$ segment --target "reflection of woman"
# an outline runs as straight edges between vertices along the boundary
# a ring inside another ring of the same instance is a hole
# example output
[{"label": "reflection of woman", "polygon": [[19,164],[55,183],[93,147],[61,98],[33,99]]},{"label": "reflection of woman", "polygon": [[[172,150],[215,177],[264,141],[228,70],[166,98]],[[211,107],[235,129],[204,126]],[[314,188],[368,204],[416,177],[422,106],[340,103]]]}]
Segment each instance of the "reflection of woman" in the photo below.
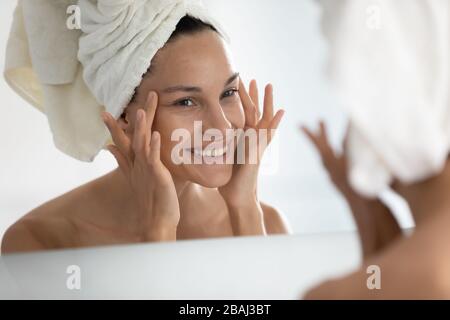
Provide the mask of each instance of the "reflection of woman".
[{"label": "reflection of woman", "polygon": [[[193,121],[202,121],[203,129],[216,128],[225,134],[225,130],[234,128],[276,129],[283,114],[281,110],[274,115],[271,86],[266,86],[262,116],[259,115],[258,93],[255,81],[251,82],[248,94],[233,66],[225,43],[213,26],[188,16],[181,19],[169,40],[153,59],[151,67],[136,90],[134,97],[117,122],[110,114],[104,113],[105,122],[115,142],[109,149],[118,160],[119,168],[93,181],[79,187],[33,210],[8,229],[2,243],[2,252],[9,252],[141,242],[243,235],[258,235],[278,233],[286,233],[288,229],[281,215],[273,208],[260,202],[256,192],[258,164],[184,164],[177,166],[172,163],[171,151],[176,142],[171,141],[171,133],[178,128],[184,128],[193,133]],[[217,150],[225,148],[230,141],[217,141]],[[226,157],[226,150],[208,157],[217,159]]]}]

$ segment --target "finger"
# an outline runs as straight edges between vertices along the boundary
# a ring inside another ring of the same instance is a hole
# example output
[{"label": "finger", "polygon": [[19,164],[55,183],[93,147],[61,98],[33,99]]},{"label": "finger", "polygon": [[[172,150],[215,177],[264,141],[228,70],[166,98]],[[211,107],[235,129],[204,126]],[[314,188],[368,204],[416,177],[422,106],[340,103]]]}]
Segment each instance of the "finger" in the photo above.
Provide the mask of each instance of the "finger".
[{"label": "finger", "polygon": [[280,110],[277,111],[277,112],[270,123],[269,128],[269,129],[273,129],[276,130],[278,128],[279,124],[281,121],[285,113],[286,112],[282,109]]},{"label": "finger", "polygon": [[321,159],[325,166],[329,165],[331,161],[336,161],[336,156],[334,150],[331,146],[328,141],[326,128],[322,120],[319,126],[320,126],[319,133],[315,134],[306,127],[302,127],[302,129],[312,142],[315,146],[320,155]]},{"label": "finger", "polygon": [[239,95],[242,102],[243,107],[246,120],[246,125],[253,127],[256,125],[256,111],[252,101],[243,84],[242,79],[240,79],[239,91]]},{"label": "finger", "polygon": [[328,135],[326,126],[323,120],[320,120],[319,124],[320,130],[320,134],[324,139],[328,141]]},{"label": "finger", "polygon": [[312,143],[313,143],[320,155],[323,161],[328,161],[328,160],[330,156],[334,156],[334,152],[330,145],[328,144],[327,140],[324,140],[322,133],[315,133],[305,127],[302,127],[302,129],[309,138]]},{"label": "finger", "polygon": [[258,121],[260,119],[259,100],[259,96],[257,84],[256,80],[253,79],[250,83],[249,90],[249,94],[254,106],[256,107],[257,113],[257,117]]},{"label": "finger", "polygon": [[155,116],[158,103],[158,97],[156,92],[152,91],[151,91],[148,96],[147,98],[145,110],[146,110],[146,126],[145,130],[146,134],[145,142],[146,154],[150,151],[150,147],[153,123]]},{"label": "finger", "polygon": [[331,153],[329,154],[335,155],[334,150],[331,145],[329,141],[328,135],[327,128],[323,120],[322,119],[319,123],[320,131],[320,141],[325,151]]},{"label": "finger", "polygon": [[108,145],[107,148],[115,158],[118,164],[121,171],[126,175],[127,175],[129,170],[129,166],[128,162],[126,158],[121,152],[117,146],[113,145]]},{"label": "finger", "polygon": [[273,86],[269,83],[265,88],[264,103],[262,119],[263,122],[268,123],[272,120],[274,116],[272,115],[274,114],[273,107]]},{"label": "finger", "polygon": [[140,109],[138,109],[136,113],[136,118],[132,145],[136,158],[138,158],[142,160],[145,154],[145,139],[146,121],[145,114],[144,110]]},{"label": "finger", "polygon": [[305,126],[300,126],[301,129],[308,138],[317,148],[319,147],[317,138],[316,136],[310,129]]},{"label": "finger", "polygon": [[161,140],[160,133],[156,131],[154,131],[151,136],[151,145],[150,143],[151,148],[150,155],[150,161],[154,164],[158,163],[160,160],[160,156]]},{"label": "finger", "polygon": [[114,119],[112,115],[107,112],[103,112],[102,115],[103,120],[109,131],[111,135],[112,139],[114,143],[127,160],[127,161],[130,166],[132,160],[131,155],[131,143],[129,138],[118,124],[116,120]]},{"label": "finger", "polygon": [[270,134],[269,133],[270,140],[271,140],[275,133],[285,113],[285,111],[283,110],[278,110],[271,122],[269,126],[269,130]]}]

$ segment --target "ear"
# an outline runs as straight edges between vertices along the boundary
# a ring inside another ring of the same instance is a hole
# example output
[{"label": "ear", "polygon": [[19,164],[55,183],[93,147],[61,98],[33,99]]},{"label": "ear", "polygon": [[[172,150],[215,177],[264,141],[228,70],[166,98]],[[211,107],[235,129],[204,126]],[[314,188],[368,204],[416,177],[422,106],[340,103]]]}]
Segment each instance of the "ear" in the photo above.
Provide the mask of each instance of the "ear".
[{"label": "ear", "polygon": [[131,127],[131,123],[130,118],[131,120],[131,115],[135,113],[137,111],[138,105],[136,100],[137,92],[138,88],[136,88],[130,101],[119,118],[118,121],[119,126],[125,133],[129,133],[133,128]]},{"label": "ear", "polygon": [[117,121],[120,128],[126,132],[130,129],[130,108],[127,106]]}]

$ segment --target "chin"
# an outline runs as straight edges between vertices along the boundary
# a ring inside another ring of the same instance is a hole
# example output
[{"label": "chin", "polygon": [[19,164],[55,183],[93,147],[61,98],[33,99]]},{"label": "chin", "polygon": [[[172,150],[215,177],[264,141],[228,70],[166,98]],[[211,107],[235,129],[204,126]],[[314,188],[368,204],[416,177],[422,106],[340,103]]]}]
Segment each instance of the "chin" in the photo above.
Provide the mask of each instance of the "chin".
[{"label": "chin", "polygon": [[191,181],[200,185],[207,188],[217,188],[221,187],[225,185],[230,181],[232,174],[233,166],[229,164],[214,164],[210,165],[204,164],[199,165],[193,165],[189,171],[193,171],[191,175]]}]

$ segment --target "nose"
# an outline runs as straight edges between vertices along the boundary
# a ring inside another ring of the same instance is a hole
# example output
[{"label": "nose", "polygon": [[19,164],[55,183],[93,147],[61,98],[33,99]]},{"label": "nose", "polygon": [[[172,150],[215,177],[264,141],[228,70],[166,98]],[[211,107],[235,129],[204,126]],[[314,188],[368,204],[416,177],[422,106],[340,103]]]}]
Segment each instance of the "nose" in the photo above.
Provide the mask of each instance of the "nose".
[{"label": "nose", "polygon": [[207,115],[204,120],[203,126],[205,138],[207,138],[208,133],[213,131],[207,129],[215,129],[214,131],[218,130],[222,132],[224,138],[225,137],[227,129],[231,129],[232,125],[219,102],[214,104],[215,105],[210,105],[207,109]]}]

